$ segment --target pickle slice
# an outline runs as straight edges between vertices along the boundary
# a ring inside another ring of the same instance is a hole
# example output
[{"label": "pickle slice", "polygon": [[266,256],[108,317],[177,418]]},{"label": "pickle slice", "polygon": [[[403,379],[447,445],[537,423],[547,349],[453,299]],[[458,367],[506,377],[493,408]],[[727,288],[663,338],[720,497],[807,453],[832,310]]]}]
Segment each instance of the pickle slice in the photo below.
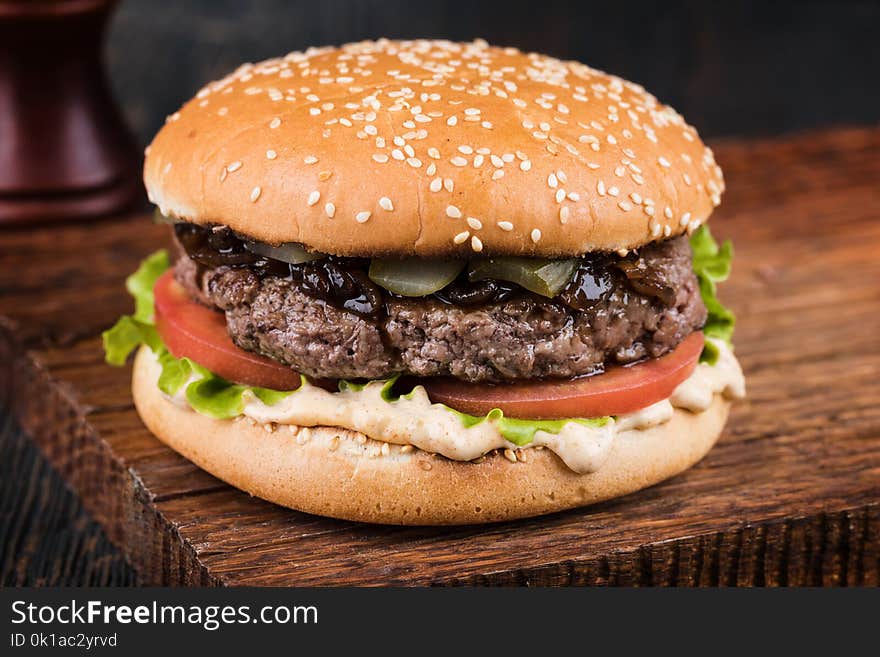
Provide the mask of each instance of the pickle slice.
[{"label": "pickle slice", "polygon": [[466,262],[458,260],[432,260],[420,258],[410,258],[401,260],[372,259],[368,274],[373,282],[387,290],[399,295],[409,297],[420,297],[429,295],[442,289],[452,282],[465,267]]},{"label": "pickle slice", "polygon": [[292,264],[301,264],[324,258],[325,254],[307,251],[301,244],[295,243],[284,243],[278,246],[274,246],[260,242],[244,241],[244,248],[251,252],[269,258]]},{"label": "pickle slice", "polygon": [[578,265],[578,259],[551,259],[516,257],[501,257],[475,260],[471,262],[468,277],[470,281],[492,279],[512,282],[536,294],[550,298],[556,297],[570,281]]},{"label": "pickle slice", "polygon": [[158,208],[156,208],[153,213],[153,219],[154,223],[159,224],[167,224],[172,225],[177,223],[181,223],[181,220],[171,217],[162,214]]}]

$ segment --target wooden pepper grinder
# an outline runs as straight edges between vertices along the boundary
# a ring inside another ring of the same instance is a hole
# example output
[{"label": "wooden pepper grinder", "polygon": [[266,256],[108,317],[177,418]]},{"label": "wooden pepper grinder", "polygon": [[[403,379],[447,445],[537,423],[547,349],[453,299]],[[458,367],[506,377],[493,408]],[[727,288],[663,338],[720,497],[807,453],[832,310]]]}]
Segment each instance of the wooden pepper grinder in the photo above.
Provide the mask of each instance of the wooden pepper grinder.
[{"label": "wooden pepper grinder", "polygon": [[115,0],[0,0],[0,224],[81,219],[114,213],[132,206],[141,196],[140,172],[141,156],[112,99],[102,65],[102,43],[107,21],[116,4]]}]

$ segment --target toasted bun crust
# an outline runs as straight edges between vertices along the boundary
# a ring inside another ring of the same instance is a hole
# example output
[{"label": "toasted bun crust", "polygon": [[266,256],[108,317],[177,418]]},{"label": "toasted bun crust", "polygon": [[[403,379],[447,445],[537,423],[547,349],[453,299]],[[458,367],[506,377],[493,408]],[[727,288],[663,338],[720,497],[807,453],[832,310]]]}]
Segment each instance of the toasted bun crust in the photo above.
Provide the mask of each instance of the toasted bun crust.
[{"label": "toasted bun crust", "polygon": [[680,116],[637,85],[574,62],[475,43],[383,40],[291,53],[282,58],[243,66],[226,78],[208,85],[169,119],[146,152],[145,181],[150,198],[163,213],[197,223],[220,223],[267,243],[300,242],[313,249],[338,255],[467,256],[473,253],[543,256],[579,255],[589,251],[627,249],[692,229],[707,219],[725,186],[711,152]]},{"label": "toasted bun crust", "polygon": [[616,437],[610,456],[598,472],[580,475],[570,470],[549,450],[523,450],[528,460],[512,463],[496,452],[479,463],[457,462],[416,450],[404,453],[399,446],[391,445],[388,455],[381,455],[381,444],[352,431],[330,427],[279,427],[272,432],[245,419],[218,421],[167,400],[157,388],[149,354],[142,348],[134,364],[133,395],[137,410],[148,428],[166,444],[215,476],[244,491],[283,506],[315,514],[357,521],[406,525],[437,525],[483,523],[534,516],[594,503],[634,492],[680,473],[701,459],[711,448],[724,427],[730,404],[718,395],[708,410],[698,414],[677,410],[671,421],[648,430],[623,432]]}]

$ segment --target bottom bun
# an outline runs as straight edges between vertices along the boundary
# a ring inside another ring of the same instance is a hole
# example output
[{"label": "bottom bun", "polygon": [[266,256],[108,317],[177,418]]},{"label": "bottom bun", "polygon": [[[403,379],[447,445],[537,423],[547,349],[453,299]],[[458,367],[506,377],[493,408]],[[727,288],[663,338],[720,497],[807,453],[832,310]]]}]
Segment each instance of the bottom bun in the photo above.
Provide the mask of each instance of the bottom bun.
[{"label": "bottom bun", "polygon": [[598,471],[582,475],[569,470],[554,453],[546,449],[524,449],[525,460],[511,462],[497,451],[476,462],[458,462],[415,449],[377,442],[354,431],[332,427],[278,426],[272,431],[243,417],[232,420],[215,420],[168,400],[156,386],[156,364],[146,348],[140,349],[133,371],[133,397],[139,414],[152,433],[175,450],[216,477],[255,496],[300,511],[349,520],[402,525],[439,525],[485,523],[534,516],[586,505],[628,494],[676,475],[699,461],[719,438],[731,404],[717,394],[708,410],[697,414],[677,409],[669,422],[648,429],[621,432],[615,437],[608,459]]}]

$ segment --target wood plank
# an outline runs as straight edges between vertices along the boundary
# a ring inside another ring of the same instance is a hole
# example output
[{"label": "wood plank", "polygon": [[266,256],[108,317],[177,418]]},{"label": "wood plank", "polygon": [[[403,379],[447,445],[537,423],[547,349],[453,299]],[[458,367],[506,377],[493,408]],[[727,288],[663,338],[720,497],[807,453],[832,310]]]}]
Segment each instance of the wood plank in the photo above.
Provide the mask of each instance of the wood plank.
[{"label": "wood plank", "polygon": [[[131,307],[121,283],[139,259],[165,241],[164,231],[151,226],[131,239],[133,220],[4,235],[0,250],[0,358],[18,418],[149,583],[252,584],[445,584],[876,585],[880,582],[880,201],[875,190],[880,174],[880,129],[852,129],[810,134],[782,140],[719,143],[715,153],[727,173],[729,191],[712,223],[715,234],[733,238],[737,253],[732,279],[722,286],[722,297],[738,311],[737,351],[748,377],[749,398],[735,407],[720,444],[697,467],[659,486],[591,508],[492,526],[460,528],[394,528],[336,521],[282,509],[224,485],[163,446],[145,430],[130,403],[128,371],[104,366],[97,333]],[[105,249],[89,266],[82,259],[83,248]]]}]

